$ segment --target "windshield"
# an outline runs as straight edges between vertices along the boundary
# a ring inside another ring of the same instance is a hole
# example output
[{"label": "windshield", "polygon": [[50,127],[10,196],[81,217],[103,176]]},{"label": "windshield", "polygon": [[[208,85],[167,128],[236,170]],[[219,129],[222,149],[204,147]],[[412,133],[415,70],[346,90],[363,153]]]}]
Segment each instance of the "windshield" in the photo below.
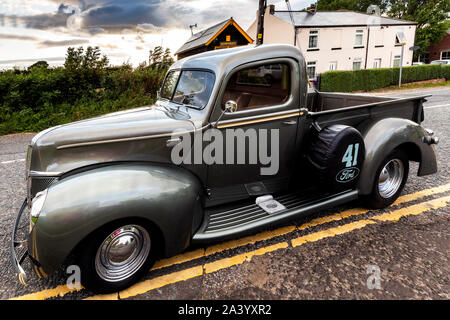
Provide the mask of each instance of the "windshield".
[{"label": "windshield", "polygon": [[176,70],[174,71],[170,71],[167,76],[162,89],[161,90],[161,97],[169,100],[173,102],[201,109],[201,108],[205,107],[209,99],[214,85],[215,77],[213,73],[205,71],[184,70],[182,71]]}]

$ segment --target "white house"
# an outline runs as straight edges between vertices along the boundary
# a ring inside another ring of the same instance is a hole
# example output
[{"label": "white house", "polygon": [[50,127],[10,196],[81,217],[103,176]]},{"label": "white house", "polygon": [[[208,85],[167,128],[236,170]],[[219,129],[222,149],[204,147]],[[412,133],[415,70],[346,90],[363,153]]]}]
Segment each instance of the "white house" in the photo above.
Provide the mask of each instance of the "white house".
[{"label": "white house", "polygon": [[[315,13],[304,11],[275,11],[275,5],[270,5],[267,9],[264,21],[264,33],[263,37],[264,43],[282,43],[295,45],[301,49],[307,61],[308,73],[311,79],[315,78],[317,74],[330,70],[348,70],[378,68],[386,68],[400,66],[400,60],[402,45],[404,43],[403,67],[412,65],[413,53],[409,48],[414,46],[417,22],[389,18],[349,11],[319,11]],[[257,19],[248,29],[247,33],[252,37],[257,38]],[[292,13],[293,23],[291,18]]]}]

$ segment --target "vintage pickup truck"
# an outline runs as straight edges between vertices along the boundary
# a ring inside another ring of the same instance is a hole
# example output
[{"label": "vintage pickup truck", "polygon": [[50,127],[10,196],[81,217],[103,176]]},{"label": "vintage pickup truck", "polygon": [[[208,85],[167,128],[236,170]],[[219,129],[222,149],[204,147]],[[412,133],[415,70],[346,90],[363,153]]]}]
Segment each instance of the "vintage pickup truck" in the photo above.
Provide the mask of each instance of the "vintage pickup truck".
[{"label": "vintage pickup truck", "polygon": [[[185,250],[188,246],[233,238],[361,198],[371,207],[380,208],[390,205],[401,193],[407,179],[410,161],[419,162],[418,176],[437,173],[437,160],[433,144],[438,142],[432,131],[421,126],[424,116],[423,103],[427,97],[395,98],[333,93],[309,92],[305,59],[297,48],[287,45],[262,45],[220,50],[189,57],[172,64],[154,105],[107,115],[51,128],[35,135],[28,149],[26,168],[28,195],[17,216],[12,236],[11,250],[13,263],[21,283],[27,280],[22,264],[28,256],[38,276],[45,277],[62,266],[68,256],[74,257],[81,270],[81,283],[91,290],[106,292],[123,289],[148,273],[156,258],[172,256]],[[29,235],[22,241],[16,240],[20,223],[28,217],[30,221]]]}]

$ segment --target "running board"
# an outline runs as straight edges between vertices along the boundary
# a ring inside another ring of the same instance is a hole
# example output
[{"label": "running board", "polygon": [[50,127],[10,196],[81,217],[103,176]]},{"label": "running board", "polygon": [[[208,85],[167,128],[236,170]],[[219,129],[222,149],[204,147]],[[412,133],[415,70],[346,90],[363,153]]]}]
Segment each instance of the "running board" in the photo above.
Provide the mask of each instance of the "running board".
[{"label": "running board", "polygon": [[204,222],[197,233],[193,236],[192,243],[204,243],[219,240],[223,240],[243,235],[273,224],[277,224],[335,206],[354,200],[358,198],[358,190],[349,190],[338,194],[303,197],[299,193],[282,195],[273,198],[286,207],[286,209],[273,214],[269,214],[256,204],[252,204],[222,211],[211,211],[206,213]]}]

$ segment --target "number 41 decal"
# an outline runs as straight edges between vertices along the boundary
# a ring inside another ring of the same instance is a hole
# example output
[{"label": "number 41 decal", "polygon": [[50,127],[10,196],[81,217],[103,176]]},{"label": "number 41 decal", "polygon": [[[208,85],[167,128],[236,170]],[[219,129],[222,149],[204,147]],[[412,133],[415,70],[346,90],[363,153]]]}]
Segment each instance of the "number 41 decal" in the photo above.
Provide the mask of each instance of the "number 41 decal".
[{"label": "number 41 decal", "polygon": [[[342,159],[342,163],[346,163],[346,167],[356,166],[357,164],[358,153],[359,147],[359,143],[355,144],[353,144],[349,145]],[[354,147],[354,153],[353,150],[353,145]]]}]

